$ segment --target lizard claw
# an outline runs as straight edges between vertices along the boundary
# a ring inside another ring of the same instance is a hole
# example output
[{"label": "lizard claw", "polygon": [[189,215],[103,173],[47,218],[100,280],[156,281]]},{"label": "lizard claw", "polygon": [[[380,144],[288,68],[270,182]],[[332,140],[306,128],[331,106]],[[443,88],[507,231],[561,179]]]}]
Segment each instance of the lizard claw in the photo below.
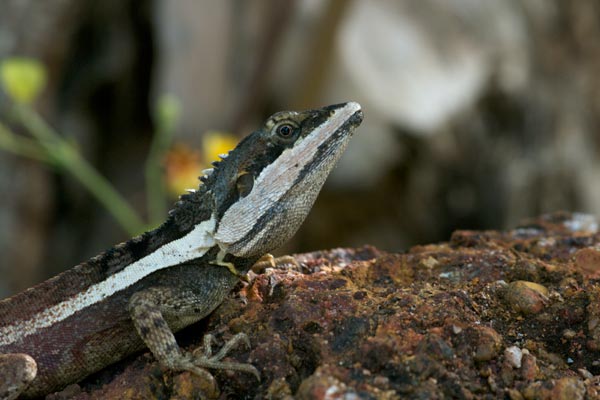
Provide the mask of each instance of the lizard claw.
[{"label": "lizard claw", "polygon": [[[204,336],[204,342],[202,348],[202,354],[198,354],[200,349],[193,351],[190,357],[185,359],[185,366],[188,368],[182,368],[201,376],[211,375],[203,368],[230,370],[251,373],[260,381],[260,372],[252,365],[247,363],[227,362],[221,361],[232,349],[240,343],[243,343],[246,347],[250,347],[250,342],[248,336],[243,333],[238,333],[232,338],[214,355],[212,353],[212,345],[215,339],[213,335],[208,334]],[[196,369],[203,372],[197,373]]]},{"label": "lizard claw", "polygon": [[215,381],[211,373],[204,369],[198,366],[193,362],[194,358],[188,354],[183,356],[178,360],[174,361],[173,364],[169,368],[175,371],[187,371],[201,377],[214,385]]}]

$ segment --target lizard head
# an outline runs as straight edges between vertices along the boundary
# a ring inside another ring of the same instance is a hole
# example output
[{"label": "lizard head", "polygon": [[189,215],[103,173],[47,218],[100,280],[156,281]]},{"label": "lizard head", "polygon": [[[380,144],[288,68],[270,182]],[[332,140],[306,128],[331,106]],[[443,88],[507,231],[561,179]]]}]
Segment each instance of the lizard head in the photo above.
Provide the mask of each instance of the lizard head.
[{"label": "lizard head", "polygon": [[219,246],[228,253],[240,257],[258,256],[270,251],[287,241],[297,230],[309,212],[325,180],[345,149],[354,129],[362,122],[362,112],[359,103],[351,102],[327,106],[321,109],[298,112],[289,111],[276,113],[267,120],[262,127],[242,140],[215,169],[209,176],[203,178],[214,199],[216,223],[214,237]]}]

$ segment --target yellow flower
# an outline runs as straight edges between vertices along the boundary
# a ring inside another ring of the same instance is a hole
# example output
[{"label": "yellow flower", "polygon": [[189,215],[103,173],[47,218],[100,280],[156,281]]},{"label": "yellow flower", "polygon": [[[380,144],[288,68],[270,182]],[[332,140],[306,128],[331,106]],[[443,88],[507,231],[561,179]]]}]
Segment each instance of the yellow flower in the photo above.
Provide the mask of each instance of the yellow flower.
[{"label": "yellow flower", "polygon": [[210,163],[213,161],[218,160],[220,154],[226,154],[237,145],[238,139],[233,135],[227,133],[216,131],[207,131],[202,137],[203,157],[205,168],[210,168]]},{"label": "yellow flower", "polygon": [[182,144],[175,144],[167,154],[165,161],[166,179],[166,184],[169,195],[176,197],[182,194],[188,189],[197,189],[199,185],[198,177],[203,174],[201,171],[212,167],[211,162],[219,159],[219,154],[225,154],[237,144],[237,139],[234,135],[214,131],[210,131],[205,133],[202,138],[202,155],[197,151],[191,149],[187,146]]},{"label": "yellow flower", "polygon": [[5,91],[13,101],[24,104],[28,104],[32,103],[43,89],[46,83],[46,69],[39,61],[27,58],[14,57],[3,60],[0,64],[0,76],[2,85]]},{"label": "yellow flower", "polygon": [[167,154],[165,160],[166,185],[169,195],[175,198],[183,193],[188,189],[195,189],[199,186],[198,177],[202,168],[199,152],[195,151],[184,145],[180,144],[175,144],[171,150]]}]

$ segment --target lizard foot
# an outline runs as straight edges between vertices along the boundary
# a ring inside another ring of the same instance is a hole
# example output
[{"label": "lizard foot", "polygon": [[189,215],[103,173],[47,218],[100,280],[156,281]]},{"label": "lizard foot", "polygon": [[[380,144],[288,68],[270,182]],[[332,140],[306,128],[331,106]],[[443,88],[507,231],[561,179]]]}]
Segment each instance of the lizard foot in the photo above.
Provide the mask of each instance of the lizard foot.
[{"label": "lizard foot", "polygon": [[210,264],[221,266],[225,267],[226,268],[234,275],[241,278],[245,275],[238,271],[233,263],[217,260],[215,260],[210,262]]},{"label": "lizard foot", "polygon": [[204,336],[204,342],[201,350],[203,354],[198,354],[200,349],[195,350],[189,357],[184,357],[175,367],[175,369],[182,370],[186,370],[203,377],[212,380],[212,375],[204,368],[213,369],[220,369],[244,372],[253,374],[260,382],[260,373],[253,365],[245,363],[229,362],[221,361],[229,352],[233,348],[242,343],[250,347],[248,336],[243,333],[239,333],[229,340],[225,344],[214,356],[212,353],[212,345],[214,341],[214,336],[208,334]]},{"label": "lizard foot", "polygon": [[222,266],[228,269],[231,273],[239,278],[244,279],[245,275],[239,272],[233,263],[224,261],[224,258],[226,254],[225,252],[221,250],[217,255],[217,256],[215,260],[209,262],[210,264],[215,265]]},{"label": "lizard foot", "polygon": [[274,268],[283,269],[284,266],[290,266],[299,267],[298,263],[294,257],[287,255],[275,258],[271,253],[267,253],[256,262],[252,267],[252,271],[256,273],[261,273],[267,268]]}]

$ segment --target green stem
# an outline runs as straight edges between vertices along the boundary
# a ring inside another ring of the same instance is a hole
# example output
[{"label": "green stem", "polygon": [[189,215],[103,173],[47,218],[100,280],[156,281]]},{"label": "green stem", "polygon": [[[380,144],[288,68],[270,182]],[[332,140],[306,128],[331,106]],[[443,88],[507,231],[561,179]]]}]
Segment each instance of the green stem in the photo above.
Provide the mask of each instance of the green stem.
[{"label": "green stem", "polygon": [[62,167],[76,178],[113,216],[124,229],[131,235],[139,234],[145,226],[139,216],[135,211],[104,177],[97,172],[86,160],[82,158],[76,148],[59,135],[35,112],[27,106],[17,105],[15,109],[18,119],[39,142],[43,146],[50,157],[55,160],[58,165]]},{"label": "green stem", "polygon": [[54,164],[53,160],[49,157],[47,155],[44,149],[35,141],[28,138],[17,135],[8,128],[4,124],[0,123],[0,148],[18,155],[30,158],[32,159],[50,164]]},{"label": "green stem", "polygon": [[162,160],[170,145],[172,136],[172,128],[166,124],[159,122],[151,144],[145,167],[146,188],[148,203],[148,208],[150,223],[153,227],[164,219],[167,212],[166,203],[166,191],[162,171]]}]

